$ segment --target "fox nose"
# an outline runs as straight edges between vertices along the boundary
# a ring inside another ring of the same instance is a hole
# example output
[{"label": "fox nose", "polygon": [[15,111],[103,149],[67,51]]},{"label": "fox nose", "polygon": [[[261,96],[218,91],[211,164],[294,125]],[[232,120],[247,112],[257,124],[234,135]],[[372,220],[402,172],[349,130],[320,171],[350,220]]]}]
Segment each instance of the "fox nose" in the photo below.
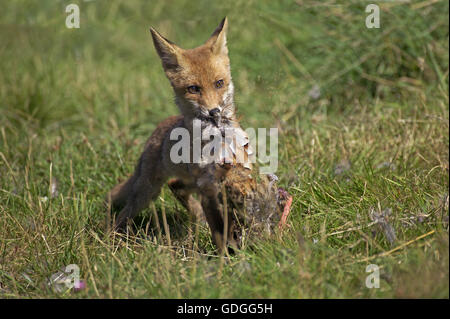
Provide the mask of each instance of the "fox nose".
[{"label": "fox nose", "polygon": [[210,110],[209,111],[209,115],[213,117],[216,116],[219,112],[220,114],[220,110],[219,108],[215,108]]}]

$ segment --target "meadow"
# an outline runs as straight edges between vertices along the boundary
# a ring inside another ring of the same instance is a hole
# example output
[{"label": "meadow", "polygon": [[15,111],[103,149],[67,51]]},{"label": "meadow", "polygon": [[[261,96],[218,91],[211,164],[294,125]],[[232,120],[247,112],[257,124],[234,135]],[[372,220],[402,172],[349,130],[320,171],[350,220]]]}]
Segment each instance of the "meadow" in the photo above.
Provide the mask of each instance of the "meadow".
[{"label": "meadow", "polygon": [[[162,1],[75,0],[15,1],[0,0],[0,298],[449,298],[449,20],[449,2],[442,0],[394,1],[372,1],[380,6],[380,28],[365,27],[367,1],[310,0]],[[203,44],[224,16],[229,18],[228,42],[237,109],[243,127],[279,128],[279,164],[277,173],[281,185],[294,197],[288,228],[269,237],[257,238],[231,256],[222,258],[215,253],[207,226],[190,221],[187,213],[165,186],[158,200],[136,220],[136,233],[125,236],[107,232],[109,223],[103,201],[108,190],[131,173],[149,135],[161,120],[178,112],[149,33],[150,25],[185,49]],[[50,276],[70,264],[78,264],[85,289],[57,292],[49,283]],[[66,29],[66,5],[78,3],[81,17],[79,29]],[[367,265],[378,265],[380,274],[379,289],[366,287]]]}]

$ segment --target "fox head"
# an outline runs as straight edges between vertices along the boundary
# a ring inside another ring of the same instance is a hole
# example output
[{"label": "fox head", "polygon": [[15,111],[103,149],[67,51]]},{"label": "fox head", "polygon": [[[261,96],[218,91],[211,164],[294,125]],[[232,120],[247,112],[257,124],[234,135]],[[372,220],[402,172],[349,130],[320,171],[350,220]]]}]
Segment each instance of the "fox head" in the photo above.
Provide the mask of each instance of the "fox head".
[{"label": "fox head", "polygon": [[160,58],[165,72],[174,90],[177,104],[182,114],[189,119],[198,118],[204,120],[212,119],[218,126],[218,122],[234,120],[234,109],[233,96],[234,88],[232,83],[226,38],[227,28],[227,18],[224,18],[208,40],[202,45],[193,49],[183,49],[165,38],[153,28],[150,29],[155,48]]}]

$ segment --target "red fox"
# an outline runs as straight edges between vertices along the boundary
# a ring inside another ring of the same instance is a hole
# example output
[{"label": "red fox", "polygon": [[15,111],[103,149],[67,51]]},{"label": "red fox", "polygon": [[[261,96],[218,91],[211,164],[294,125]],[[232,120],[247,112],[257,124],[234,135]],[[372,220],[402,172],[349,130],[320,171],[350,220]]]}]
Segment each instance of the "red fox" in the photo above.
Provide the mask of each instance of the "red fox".
[{"label": "red fox", "polygon": [[[177,128],[185,128],[192,134],[194,120],[200,121],[202,127],[211,126],[221,129],[225,127],[240,128],[236,118],[233,98],[234,90],[230,70],[230,63],[227,46],[227,18],[224,18],[208,40],[202,45],[193,49],[183,49],[165,38],[153,28],[150,29],[154,45],[161,60],[164,71],[175,93],[175,101],[182,115],[169,117],[159,124],[147,142],[133,175],[127,180],[113,188],[109,195],[112,207],[122,207],[115,224],[115,229],[125,229],[129,221],[159,195],[162,185],[171,177],[176,177],[169,181],[169,187],[185,207],[198,218],[204,215],[211,231],[214,244],[221,250],[224,246],[224,238],[230,238],[224,234],[224,221],[218,196],[220,191],[219,180],[228,172],[224,166],[213,163],[207,166],[196,163],[175,163],[171,160],[170,152],[176,141],[170,139],[171,131]],[[195,193],[199,194],[200,202],[191,195]]]}]

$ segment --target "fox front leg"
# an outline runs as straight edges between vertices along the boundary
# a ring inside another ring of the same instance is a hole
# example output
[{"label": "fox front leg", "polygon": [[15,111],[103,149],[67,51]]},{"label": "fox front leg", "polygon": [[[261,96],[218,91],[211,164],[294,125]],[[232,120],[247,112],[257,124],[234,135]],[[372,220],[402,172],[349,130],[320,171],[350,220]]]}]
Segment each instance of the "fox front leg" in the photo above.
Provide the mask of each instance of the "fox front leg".
[{"label": "fox front leg", "polygon": [[169,188],[177,199],[187,210],[191,215],[197,222],[204,221],[205,216],[204,215],[202,207],[200,202],[193,197],[192,195],[195,190],[195,185],[191,185],[184,182],[180,179],[171,179],[168,183]]}]

